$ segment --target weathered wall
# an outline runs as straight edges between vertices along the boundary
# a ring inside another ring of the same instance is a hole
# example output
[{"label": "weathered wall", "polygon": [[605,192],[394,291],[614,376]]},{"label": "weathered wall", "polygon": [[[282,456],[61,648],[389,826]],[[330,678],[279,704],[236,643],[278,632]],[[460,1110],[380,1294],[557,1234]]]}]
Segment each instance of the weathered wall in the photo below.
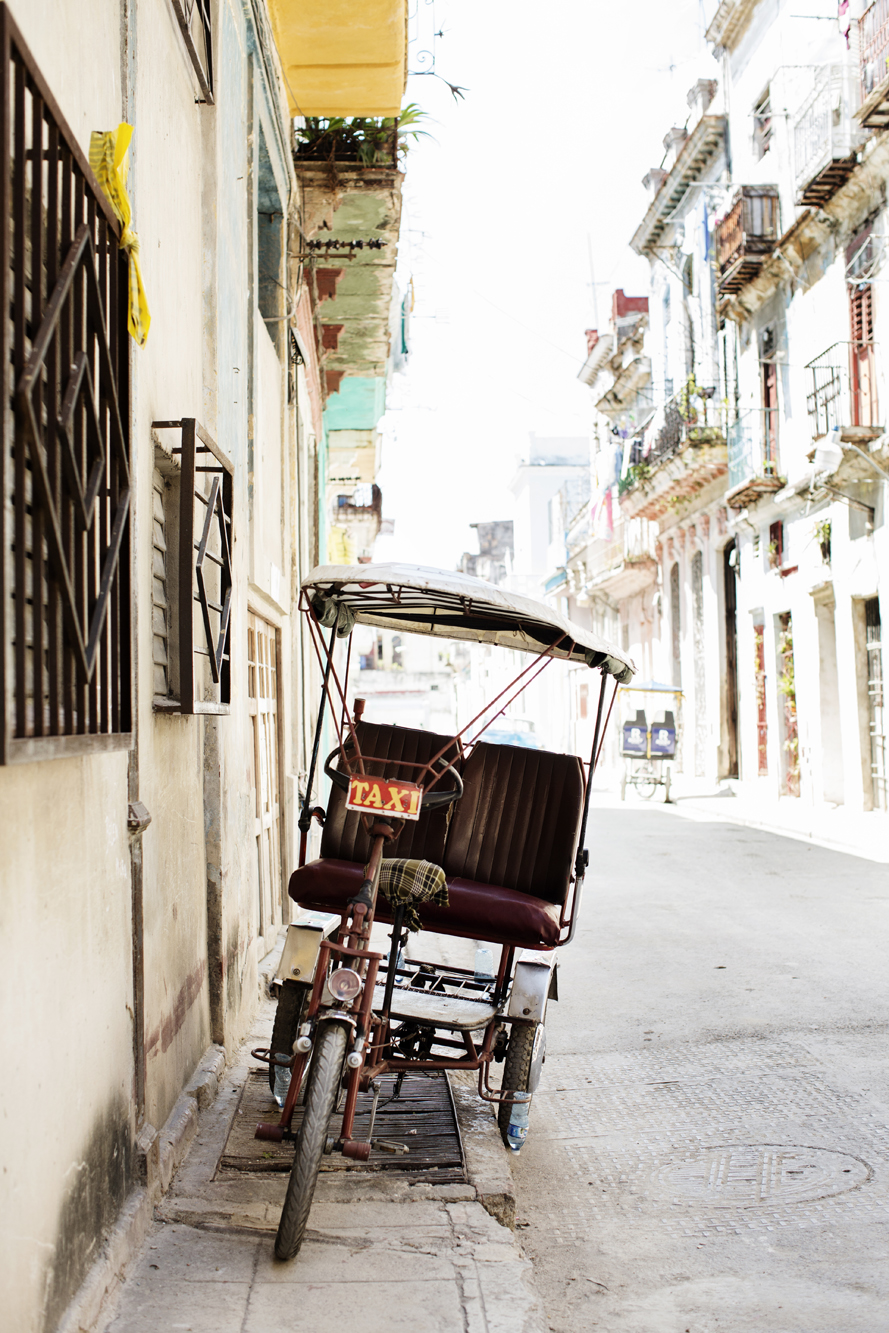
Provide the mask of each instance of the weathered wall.
[{"label": "weathered wall", "polygon": [[129,857],[126,824],[126,753],[94,759],[69,759],[0,769],[0,935],[2,939],[0,1056],[4,1072],[0,1087],[3,1158],[0,1198],[4,1240],[0,1252],[0,1288],[3,1292],[4,1326],[21,1333],[53,1328],[95,1252],[96,1238],[113,1220],[131,1182],[133,1094]]},{"label": "weathered wall", "polygon": [[[249,782],[253,732],[247,704],[247,592],[282,630],[281,726],[287,739],[280,797],[293,808],[302,741],[292,702],[305,671],[299,629],[289,616],[294,559],[290,541],[298,532],[309,551],[313,496],[306,451],[312,444],[318,381],[303,385],[299,446],[286,405],[286,353],[279,357],[259,312],[257,219],[273,179],[285,217],[293,178],[286,139],[276,129],[269,68],[249,27],[249,7],[227,0],[213,7],[216,106],[197,105],[194,78],[169,0],[86,0],[73,7],[42,0],[12,0],[12,11],[85,153],[91,130],[135,124],[129,185],[152,324],[146,348],[130,347],[137,751],[114,753],[0,769],[0,1001],[5,1019],[0,1049],[5,1075],[0,1092],[5,1167],[0,1192],[6,1235],[0,1266],[5,1325],[21,1333],[49,1333],[75,1293],[136,1178],[135,1135],[143,1121],[160,1129],[211,1039],[232,1046],[245,1032],[256,1006],[258,957],[273,941],[259,939],[254,793]],[[235,465],[231,713],[218,718],[161,714],[153,708],[152,619],[152,504],[155,449],[179,444],[176,431],[153,432],[153,420],[200,419]],[[153,818],[143,837],[141,889],[131,873],[126,807],[137,795]],[[143,912],[144,1008],[139,1012],[133,962],[133,885]],[[137,1100],[134,1025],[144,1031],[144,1106]]]},{"label": "weathered wall", "polygon": [[[90,758],[74,758],[0,768],[0,939],[0,1003],[2,1011],[0,1107],[4,1166],[0,1186],[4,1237],[0,1266],[4,1325],[18,1333],[36,1333],[54,1327],[95,1254],[102,1231],[112,1223],[131,1183],[134,1133],[129,844],[127,834],[127,754],[123,751]],[[82,147],[88,152],[90,130],[116,126],[121,117],[120,12],[116,0],[88,0],[82,7],[60,7],[49,0],[12,0],[10,10]],[[83,80],[83,70],[103,70],[103,76]]]}]

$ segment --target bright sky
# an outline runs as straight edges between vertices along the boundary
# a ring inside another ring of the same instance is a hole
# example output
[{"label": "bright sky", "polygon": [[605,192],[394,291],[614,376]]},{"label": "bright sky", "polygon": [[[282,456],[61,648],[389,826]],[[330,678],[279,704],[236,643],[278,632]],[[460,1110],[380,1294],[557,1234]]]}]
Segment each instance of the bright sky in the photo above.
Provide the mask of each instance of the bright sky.
[{"label": "bright sky", "polygon": [[406,97],[429,113],[431,139],[423,139],[408,153],[400,248],[399,283],[413,277],[415,293],[410,366],[390,387],[380,482],[385,517],[395,519],[395,536],[378,539],[374,556],[452,568],[464,549],[477,549],[468,523],[511,516],[508,485],[529,434],[587,436],[591,418],[590,391],[575,378],[585,357],[584,328],[595,326],[588,243],[590,237],[597,288],[599,328],[607,323],[611,290],[644,291],[648,265],[632,253],[628,243],[647,206],[641,177],[661,161],[666,130],[688,118],[686,92],[698,78],[720,76],[703,40],[702,0],[640,0],[624,5],[595,0],[508,0],[411,0],[419,12],[421,41],[412,46],[411,70],[434,28],[445,32],[435,43],[436,72],[467,89],[464,100],[456,103],[442,80],[412,76]]}]

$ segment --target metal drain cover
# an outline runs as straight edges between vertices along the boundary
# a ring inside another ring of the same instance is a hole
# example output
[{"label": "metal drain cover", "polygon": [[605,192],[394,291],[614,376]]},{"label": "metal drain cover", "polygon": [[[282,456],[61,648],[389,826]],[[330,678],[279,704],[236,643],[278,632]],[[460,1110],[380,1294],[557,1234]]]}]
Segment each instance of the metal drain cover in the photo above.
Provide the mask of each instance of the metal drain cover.
[{"label": "metal drain cover", "polygon": [[661,1182],[676,1194],[706,1202],[712,1207],[741,1208],[809,1201],[832,1196],[851,1190],[870,1180],[873,1172],[865,1162],[849,1154],[821,1148],[768,1145],[732,1145],[704,1150],[693,1158],[661,1169],[657,1174]]}]

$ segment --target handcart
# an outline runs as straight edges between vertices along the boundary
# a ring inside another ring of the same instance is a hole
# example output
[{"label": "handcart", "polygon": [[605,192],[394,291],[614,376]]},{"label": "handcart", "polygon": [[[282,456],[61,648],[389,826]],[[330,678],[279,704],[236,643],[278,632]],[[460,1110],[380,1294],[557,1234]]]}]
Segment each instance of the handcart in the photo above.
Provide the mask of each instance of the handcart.
[{"label": "handcart", "polygon": [[[556,996],[556,950],[572,940],[577,926],[582,883],[589,859],[584,844],[592,776],[620,682],[630,681],[634,669],[625,654],[541,604],[461,574],[409,566],[370,565],[319,567],[302,583],[301,605],[323,675],[323,691],[301,819],[300,857],[288,887],[301,912],[288,930],[279,971],[282,984],[271,1045],[252,1053],[268,1065],[271,1082],[280,1068],[291,1074],[278,1123],[259,1123],[256,1138],[294,1144],[294,1159],[275,1245],[276,1257],[290,1260],[302,1244],[322,1158],[330,1152],[363,1163],[374,1149],[405,1153],[406,1147],[373,1135],[382,1075],[418,1071],[474,1070],[480,1097],[497,1105],[500,1131],[507,1148],[520,1149],[544,1058],[546,1003]],[[349,660],[345,643],[355,623],[494,644],[531,655],[511,684],[453,737],[365,721],[361,699],[346,703]],[[601,674],[592,750],[587,765],[578,756],[484,742],[484,731],[555,658],[586,665]],[[500,955],[488,974],[404,957],[409,927],[494,945]],[[326,808],[311,804],[326,706],[338,741],[322,766],[332,785]],[[355,1111],[360,1092],[373,1095],[368,1128],[358,1137]],[[314,818],[323,826],[319,858],[306,862],[307,836]],[[392,925],[386,954],[370,945],[374,921]],[[495,1063],[503,1064],[499,1087],[489,1080]],[[303,1107],[298,1132],[291,1128],[298,1103]]]},{"label": "handcart", "polygon": [[669,761],[675,761],[682,690],[652,681],[621,686],[621,755],[624,760],[620,785],[621,801],[626,800],[626,788],[631,785],[642,799],[651,799],[659,787],[664,787],[664,803],[670,803],[672,771]]}]

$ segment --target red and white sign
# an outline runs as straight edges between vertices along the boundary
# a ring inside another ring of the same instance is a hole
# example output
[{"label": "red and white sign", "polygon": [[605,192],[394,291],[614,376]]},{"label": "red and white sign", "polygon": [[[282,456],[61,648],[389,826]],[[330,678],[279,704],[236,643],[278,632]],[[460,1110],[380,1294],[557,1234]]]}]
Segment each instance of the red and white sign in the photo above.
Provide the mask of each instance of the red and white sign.
[{"label": "red and white sign", "polygon": [[351,777],[345,808],[363,813],[385,814],[410,820],[419,820],[423,789],[416,784],[399,781],[387,781],[380,778],[366,777]]}]

